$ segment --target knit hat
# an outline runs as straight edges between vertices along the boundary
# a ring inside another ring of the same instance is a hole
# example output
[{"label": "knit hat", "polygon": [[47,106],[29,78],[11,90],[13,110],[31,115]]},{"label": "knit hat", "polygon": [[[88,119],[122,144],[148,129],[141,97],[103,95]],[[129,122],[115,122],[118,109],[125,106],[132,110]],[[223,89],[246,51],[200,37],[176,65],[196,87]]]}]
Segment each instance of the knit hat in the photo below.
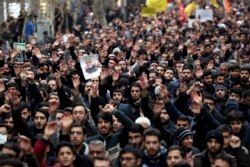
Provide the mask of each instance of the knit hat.
[{"label": "knit hat", "polygon": [[129,79],[125,77],[121,77],[118,82],[117,84],[118,88],[122,87],[123,86],[129,86],[130,84],[130,83]]},{"label": "knit hat", "polygon": [[226,92],[227,92],[227,88],[223,85],[221,84],[219,84],[215,86],[215,91],[219,90],[220,89],[225,91]]},{"label": "knit hat", "polygon": [[190,135],[193,136],[193,132],[189,129],[183,128],[179,128],[176,133],[176,137],[178,137],[176,139],[179,144],[181,143],[183,139],[186,139],[184,138]]},{"label": "knit hat", "polygon": [[237,110],[235,111],[239,110],[239,106],[237,102],[235,100],[229,99],[228,99],[225,104],[225,108],[224,111],[225,115],[232,111]]},{"label": "knit hat", "polygon": [[217,130],[212,130],[207,133],[205,142],[207,143],[210,139],[216,139],[221,145],[221,149],[224,143],[224,140],[223,136],[221,132]]}]

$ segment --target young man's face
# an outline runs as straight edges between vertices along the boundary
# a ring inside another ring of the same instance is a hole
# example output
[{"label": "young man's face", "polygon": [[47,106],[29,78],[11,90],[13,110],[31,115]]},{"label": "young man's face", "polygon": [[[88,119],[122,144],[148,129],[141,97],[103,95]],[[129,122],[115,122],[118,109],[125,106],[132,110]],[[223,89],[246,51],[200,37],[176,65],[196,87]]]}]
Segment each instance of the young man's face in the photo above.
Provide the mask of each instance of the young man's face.
[{"label": "young man's face", "polygon": [[61,166],[72,166],[73,164],[74,159],[75,161],[75,156],[70,148],[66,146],[62,147],[61,147],[58,153],[57,158],[58,161]]},{"label": "young man's face", "polygon": [[210,110],[210,112],[214,110],[215,106],[214,101],[213,100],[204,98],[203,103],[208,105],[208,106]]},{"label": "young man's face", "polygon": [[94,167],[111,167],[110,162],[107,160],[100,160],[96,159],[98,160],[94,160]]},{"label": "young man's face", "polygon": [[77,106],[73,108],[73,113],[72,111],[73,116],[73,119],[75,123],[80,124],[84,123],[87,119],[87,115],[84,107],[82,106]]},{"label": "young man's face", "polygon": [[145,148],[147,152],[150,156],[153,156],[157,154],[160,150],[160,142],[158,137],[156,136],[145,136],[144,142],[145,146]]},{"label": "young man's face", "polygon": [[218,140],[214,139],[211,139],[207,141],[207,148],[209,153],[214,154],[218,153],[218,152],[221,148],[222,147]]},{"label": "young man's face", "polygon": [[212,85],[213,84],[213,80],[212,75],[208,75],[204,77],[203,80],[204,84],[207,85]]},{"label": "young man's face", "polygon": [[215,93],[217,98],[222,99],[226,96],[226,94],[225,90],[221,89],[217,89]]},{"label": "young man's face", "polygon": [[189,81],[192,77],[192,73],[190,69],[184,69],[181,74],[183,80],[185,81]]},{"label": "young man's face", "polygon": [[169,151],[167,155],[167,163],[168,167],[173,167],[178,163],[182,162],[183,160],[183,156],[182,158],[181,154],[179,150],[171,150],[173,151]]},{"label": "young man's face", "polygon": [[236,121],[232,121],[230,122],[230,126],[234,134],[238,134],[242,128],[243,124],[241,121],[237,120]]},{"label": "young man's face", "polygon": [[111,130],[112,130],[112,126],[110,122],[101,118],[99,118],[97,125],[99,133],[104,136],[108,135]]},{"label": "young man's face", "polygon": [[250,81],[249,80],[249,76],[250,77],[249,71],[245,70],[242,70],[240,73],[240,77],[241,81],[246,82]]},{"label": "young man's face", "polygon": [[76,146],[82,145],[82,144],[86,138],[86,136],[83,132],[82,128],[80,127],[73,127],[72,129],[71,127],[70,134],[70,139],[71,143],[75,145]]},{"label": "young man's face", "polygon": [[169,120],[170,118],[166,110],[162,110],[160,113],[160,117],[161,121],[162,124],[166,124]]},{"label": "young man's face", "polygon": [[44,129],[47,123],[47,119],[45,115],[44,114],[40,112],[36,112],[34,120],[35,125],[37,129]]},{"label": "young man's face", "polygon": [[187,136],[182,140],[181,145],[182,146],[189,149],[192,148],[193,144],[193,136],[189,135]]},{"label": "young man's face", "polygon": [[121,92],[114,92],[113,95],[113,100],[117,102],[121,102],[123,98],[123,96]]},{"label": "young man's face", "polygon": [[229,132],[222,132],[223,137],[224,141],[223,148],[228,148],[230,145],[230,140],[231,136]]},{"label": "young man's face", "polygon": [[234,100],[239,103],[240,101],[240,95],[232,92],[231,94],[230,92],[228,99],[233,100]]},{"label": "young man's face", "polygon": [[224,84],[225,77],[223,76],[219,76],[215,79],[215,83],[220,84]]},{"label": "young man's face", "polygon": [[133,86],[132,85],[131,89],[130,93],[131,91],[131,96],[133,100],[138,100],[139,99],[141,95],[141,91],[139,87]]},{"label": "young man's face", "polygon": [[178,129],[182,127],[183,128],[189,129],[190,124],[189,123],[188,121],[182,120],[177,120],[176,125],[176,126]]},{"label": "young man's face", "polygon": [[233,70],[230,72],[230,76],[233,78],[237,78],[239,76],[240,72],[240,70],[238,69],[234,69],[236,70]]},{"label": "young man's face", "polygon": [[120,157],[120,159],[121,167],[139,167],[141,163],[141,159],[136,158],[136,157],[133,153],[127,152],[125,153],[123,153]]},{"label": "young man's face", "polygon": [[168,70],[165,71],[164,77],[168,80],[172,80],[174,76],[174,72],[173,71],[168,69]]},{"label": "young man's face", "polygon": [[131,144],[135,147],[140,148],[142,144],[142,135],[138,132],[128,132],[129,142]]}]

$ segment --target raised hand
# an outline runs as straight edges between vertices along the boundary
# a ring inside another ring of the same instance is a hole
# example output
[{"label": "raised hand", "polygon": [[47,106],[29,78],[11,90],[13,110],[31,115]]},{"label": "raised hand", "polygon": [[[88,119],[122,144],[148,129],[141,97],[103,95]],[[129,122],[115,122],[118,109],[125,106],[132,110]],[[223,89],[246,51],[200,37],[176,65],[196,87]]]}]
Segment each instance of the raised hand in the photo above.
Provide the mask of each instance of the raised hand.
[{"label": "raised hand", "polygon": [[111,104],[106,104],[102,110],[103,112],[108,113],[112,113],[114,111],[115,107]]},{"label": "raised hand", "polygon": [[0,79],[0,94],[4,92],[6,88],[5,89],[4,81]]},{"label": "raised hand", "polygon": [[61,79],[61,75],[60,71],[57,70],[54,74],[54,78],[55,77],[57,81]]},{"label": "raised hand", "polygon": [[233,148],[239,148],[241,145],[241,140],[238,136],[232,135],[231,139],[230,140],[230,146]]},{"label": "raised hand", "polygon": [[106,79],[108,76],[108,70],[106,69],[102,69],[100,76],[100,80],[102,81],[106,80]]},{"label": "raised hand", "polygon": [[147,90],[148,86],[149,86],[147,77],[144,75],[142,75],[139,79],[139,83],[142,89],[143,90]]},{"label": "raised hand", "polygon": [[120,76],[119,72],[115,71],[112,76],[112,80],[116,82],[117,82]]},{"label": "raised hand", "polygon": [[154,106],[153,110],[155,114],[159,115],[161,112],[163,108],[162,104],[158,101],[157,100],[154,104]]},{"label": "raised hand", "polygon": [[61,122],[61,126],[62,134],[68,134],[71,126],[73,123],[73,115],[70,113],[64,113],[64,114],[60,122]]},{"label": "raised hand", "polygon": [[21,135],[20,137],[19,135],[18,142],[19,146],[22,151],[27,154],[31,153],[32,152],[32,148],[31,141],[28,137]]},{"label": "raised hand", "polygon": [[160,88],[160,96],[163,100],[165,103],[169,101],[169,97],[168,99],[169,93],[167,87],[165,85],[161,85]]},{"label": "raised hand", "polygon": [[197,92],[193,91],[191,94],[192,103],[191,106],[191,110],[193,113],[194,114],[200,114],[201,110],[202,101],[202,97],[197,94]]},{"label": "raised hand", "polygon": [[70,79],[72,79],[72,81],[74,88],[79,88],[80,82],[80,77],[78,76],[74,76]]},{"label": "raised hand", "polygon": [[46,140],[48,140],[52,135],[56,133],[57,127],[57,122],[55,121],[51,122],[48,122],[45,128],[43,138]]},{"label": "raised hand", "polygon": [[3,104],[0,108],[0,113],[8,113],[12,110],[11,109],[10,105],[6,104]]}]

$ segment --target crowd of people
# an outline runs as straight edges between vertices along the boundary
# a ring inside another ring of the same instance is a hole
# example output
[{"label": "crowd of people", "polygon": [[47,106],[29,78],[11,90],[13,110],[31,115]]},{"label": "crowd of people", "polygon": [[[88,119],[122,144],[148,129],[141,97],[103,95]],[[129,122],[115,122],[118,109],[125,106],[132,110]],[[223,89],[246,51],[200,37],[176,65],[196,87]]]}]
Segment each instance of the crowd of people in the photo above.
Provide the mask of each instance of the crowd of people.
[{"label": "crowd of people", "polygon": [[[25,51],[19,51],[14,48],[7,53],[2,47],[0,54],[0,166],[21,167],[21,166],[40,167],[166,167],[248,167],[250,160],[249,154],[250,146],[250,35],[250,8],[247,3],[232,3],[232,10],[229,14],[224,12],[223,8],[216,8],[205,6],[213,9],[213,20],[202,22],[197,19],[191,27],[181,21],[179,11],[176,5],[152,18],[143,18],[139,16],[130,16],[127,23],[116,17],[106,26],[101,26],[95,21],[86,22],[85,32],[78,31],[62,33],[57,32],[54,38],[49,37],[46,32],[42,46],[33,36],[29,37]],[[97,53],[101,70],[100,76],[86,80],[83,74],[80,62],[82,56],[89,56]],[[24,59],[19,59],[21,54]]]}]

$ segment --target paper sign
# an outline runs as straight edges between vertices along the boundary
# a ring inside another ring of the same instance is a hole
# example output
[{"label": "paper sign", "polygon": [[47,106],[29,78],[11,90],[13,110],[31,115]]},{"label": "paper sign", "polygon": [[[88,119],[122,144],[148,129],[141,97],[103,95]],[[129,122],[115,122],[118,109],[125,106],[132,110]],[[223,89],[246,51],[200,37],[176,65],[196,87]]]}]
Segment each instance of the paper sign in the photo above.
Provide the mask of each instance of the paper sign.
[{"label": "paper sign", "polygon": [[17,50],[17,52],[25,51],[26,47],[25,49],[26,44],[24,43],[20,43],[14,42],[13,44],[13,48],[16,48]]},{"label": "paper sign", "polygon": [[82,71],[83,71],[84,76],[86,80],[94,78],[99,77],[101,72],[101,66],[98,64],[100,64],[98,60],[98,55],[94,54],[89,54],[91,55],[84,54],[80,59],[80,63]]},{"label": "paper sign", "polygon": [[188,28],[192,28],[193,27],[193,23],[197,20],[195,19],[188,19]]},{"label": "paper sign", "polygon": [[196,10],[196,19],[198,19],[202,22],[207,22],[205,21],[213,20],[213,11],[210,9],[200,9]]}]

